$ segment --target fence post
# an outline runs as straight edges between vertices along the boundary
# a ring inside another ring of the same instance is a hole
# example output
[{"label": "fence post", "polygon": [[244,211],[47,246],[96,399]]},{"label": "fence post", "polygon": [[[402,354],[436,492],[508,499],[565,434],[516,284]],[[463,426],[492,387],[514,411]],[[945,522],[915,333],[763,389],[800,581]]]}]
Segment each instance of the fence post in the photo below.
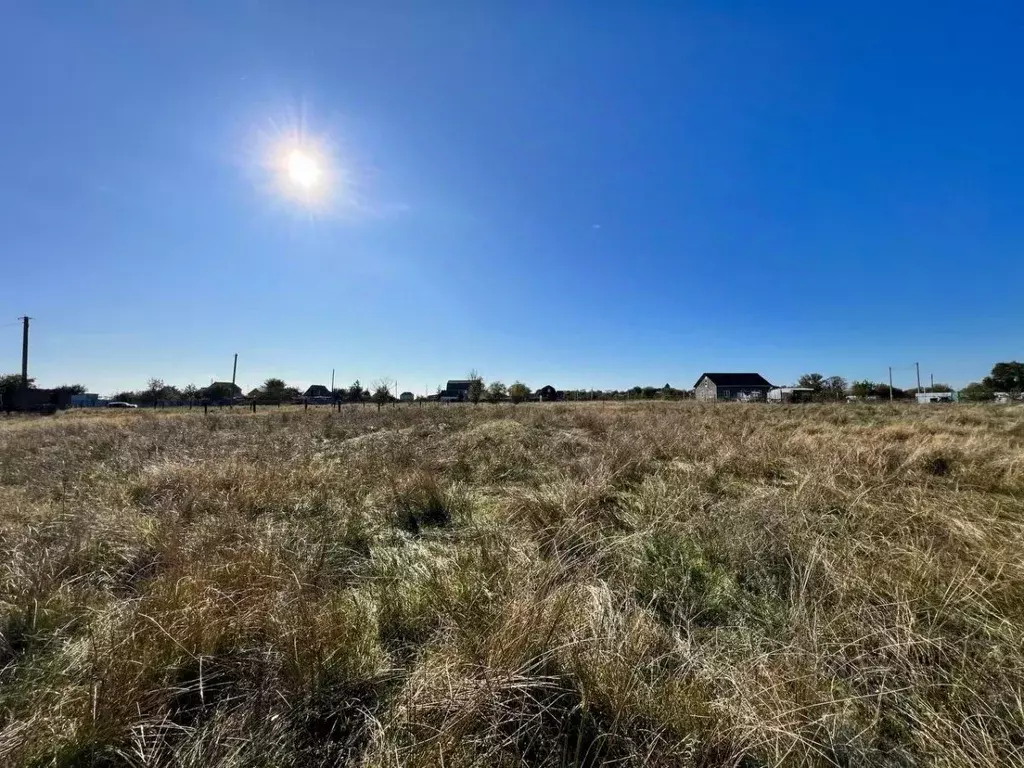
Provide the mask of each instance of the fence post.
[{"label": "fence post", "polygon": [[208,405],[205,401],[203,404],[204,414],[205,416],[208,412]]}]

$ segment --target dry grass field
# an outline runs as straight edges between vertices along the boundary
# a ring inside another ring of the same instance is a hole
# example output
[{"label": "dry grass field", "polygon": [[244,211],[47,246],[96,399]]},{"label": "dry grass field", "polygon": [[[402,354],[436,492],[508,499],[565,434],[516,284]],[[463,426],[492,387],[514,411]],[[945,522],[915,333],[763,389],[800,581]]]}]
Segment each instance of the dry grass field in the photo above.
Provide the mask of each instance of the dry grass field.
[{"label": "dry grass field", "polygon": [[316,410],[64,413],[52,418],[0,420],[0,766],[656,766],[883,765],[999,766],[1024,763],[1024,409],[1013,407],[664,405],[439,406]]}]

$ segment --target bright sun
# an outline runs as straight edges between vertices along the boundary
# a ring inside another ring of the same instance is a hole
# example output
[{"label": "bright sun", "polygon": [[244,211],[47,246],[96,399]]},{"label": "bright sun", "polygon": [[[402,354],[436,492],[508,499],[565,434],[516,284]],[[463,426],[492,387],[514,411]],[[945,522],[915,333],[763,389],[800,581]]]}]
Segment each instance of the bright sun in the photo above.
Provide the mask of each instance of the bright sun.
[{"label": "bright sun", "polygon": [[307,190],[316,186],[322,174],[322,170],[314,159],[300,150],[294,150],[289,153],[287,160],[287,171],[290,181],[297,186]]}]

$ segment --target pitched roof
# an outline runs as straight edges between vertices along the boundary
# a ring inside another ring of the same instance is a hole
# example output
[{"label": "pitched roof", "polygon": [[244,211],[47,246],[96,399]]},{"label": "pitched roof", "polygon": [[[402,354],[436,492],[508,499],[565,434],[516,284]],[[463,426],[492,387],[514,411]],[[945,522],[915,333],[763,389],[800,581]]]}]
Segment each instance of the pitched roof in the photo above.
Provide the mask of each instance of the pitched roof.
[{"label": "pitched roof", "polygon": [[329,397],[331,394],[330,390],[324,385],[310,385],[304,393],[306,397]]},{"label": "pitched roof", "polygon": [[468,389],[471,383],[471,380],[448,380],[446,389],[451,390],[464,389]]},{"label": "pitched roof", "polygon": [[772,385],[758,373],[710,373],[706,372],[700,376],[694,386],[695,387],[706,377],[717,386],[748,386],[771,387]]}]

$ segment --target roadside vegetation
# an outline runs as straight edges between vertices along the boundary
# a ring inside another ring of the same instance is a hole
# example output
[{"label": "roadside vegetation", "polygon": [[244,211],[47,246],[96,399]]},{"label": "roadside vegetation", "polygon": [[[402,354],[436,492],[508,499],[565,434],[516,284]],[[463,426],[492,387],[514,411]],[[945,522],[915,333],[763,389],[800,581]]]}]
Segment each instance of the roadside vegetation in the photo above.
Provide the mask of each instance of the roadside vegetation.
[{"label": "roadside vegetation", "polygon": [[0,418],[0,766],[517,766],[1024,765],[1024,411],[1020,406],[758,405],[643,403],[437,405],[214,411],[65,412],[51,418]]}]

